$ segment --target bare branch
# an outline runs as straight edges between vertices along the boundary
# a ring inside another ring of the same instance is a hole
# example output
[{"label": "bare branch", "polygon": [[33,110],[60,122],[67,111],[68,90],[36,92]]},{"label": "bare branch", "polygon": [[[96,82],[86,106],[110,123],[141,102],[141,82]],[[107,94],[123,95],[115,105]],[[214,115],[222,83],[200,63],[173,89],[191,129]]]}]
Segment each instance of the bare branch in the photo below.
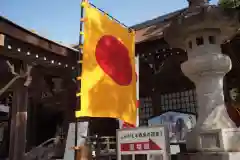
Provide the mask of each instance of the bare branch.
[{"label": "bare branch", "polygon": [[8,60],[6,62],[9,68],[10,68],[10,72],[14,75],[19,75],[19,74],[15,72],[15,68],[13,63],[12,65]]},{"label": "bare branch", "polygon": [[20,76],[18,75],[13,78],[12,79],[12,80],[7,83],[0,91],[0,96],[13,84],[16,80],[20,78]]},{"label": "bare branch", "polygon": [[27,70],[24,76],[25,77],[27,77],[25,82],[24,85],[25,87],[26,85],[26,87],[30,85],[32,81],[31,71],[33,67],[31,65],[27,65]]}]

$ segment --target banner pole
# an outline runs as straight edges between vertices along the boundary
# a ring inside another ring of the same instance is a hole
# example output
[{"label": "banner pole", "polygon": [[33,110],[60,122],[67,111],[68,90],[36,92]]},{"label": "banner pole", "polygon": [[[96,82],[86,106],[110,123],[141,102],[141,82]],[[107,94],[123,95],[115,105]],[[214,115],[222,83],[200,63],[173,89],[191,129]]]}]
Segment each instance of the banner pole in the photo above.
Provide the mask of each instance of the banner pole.
[{"label": "banner pole", "polygon": [[[80,25],[79,42],[79,54],[78,52],[76,59],[77,57],[77,77],[81,76],[82,60],[83,48],[83,27],[84,19],[83,21],[84,15],[84,9],[83,2],[87,2],[87,0],[81,0],[80,6]],[[77,145],[78,139],[78,118],[76,118],[75,127],[75,138],[74,160],[77,160],[77,148],[76,150],[78,143]],[[78,97],[77,95],[76,110],[79,109],[81,110],[81,94]],[[80,93],[81,93],[81,80],[76,78],[77,80],[77,92]]]}]

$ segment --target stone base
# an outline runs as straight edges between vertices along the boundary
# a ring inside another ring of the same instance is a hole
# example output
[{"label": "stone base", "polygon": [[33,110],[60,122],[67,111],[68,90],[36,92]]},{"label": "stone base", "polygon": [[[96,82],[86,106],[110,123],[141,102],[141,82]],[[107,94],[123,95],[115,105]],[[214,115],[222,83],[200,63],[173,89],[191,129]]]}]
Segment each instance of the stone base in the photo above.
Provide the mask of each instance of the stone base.
[{"label": "stone base", "polygon": [[204,151],[227,152],[240,152],[240,129],[236,128],[227,128],[223,129],[207,130],[200,132],[199,141],[199,151],[206,152]]},{"label": "stone base", "polygon": [[193,132],[187,136],[187,149],[189,152],[193,152],[197,151],[202,152],[240,152],[240,129],[238,128],[227,128],[223,129],[217,129],[197,131],[199,133]]},{"label": "stone base", "polygon": [[239,160],[240,158],[240,152],[198,152],[196,153],[181,153],[177,155],[177,160]]}]

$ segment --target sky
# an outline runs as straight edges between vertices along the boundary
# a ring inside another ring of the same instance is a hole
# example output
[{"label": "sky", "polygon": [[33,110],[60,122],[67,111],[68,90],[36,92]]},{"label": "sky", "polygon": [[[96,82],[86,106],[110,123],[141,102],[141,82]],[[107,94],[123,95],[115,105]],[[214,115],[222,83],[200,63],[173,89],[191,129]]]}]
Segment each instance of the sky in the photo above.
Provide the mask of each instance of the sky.
[{"label": "sky", "polygon": [[[73,44],[77,44],[79,35],[80,5],[80,0],[0,0],[0,15],[27,29],[36,31],[39,34],[43,36],[52,40],[57,41],[69,45]],[[120,21],[128,26],[131,26],[157,17],[183,8],[188,6],[187,0],[88,0],[93,4],[102,9]],[[218,0],[211,0],[211,3],[216,4]]]}]

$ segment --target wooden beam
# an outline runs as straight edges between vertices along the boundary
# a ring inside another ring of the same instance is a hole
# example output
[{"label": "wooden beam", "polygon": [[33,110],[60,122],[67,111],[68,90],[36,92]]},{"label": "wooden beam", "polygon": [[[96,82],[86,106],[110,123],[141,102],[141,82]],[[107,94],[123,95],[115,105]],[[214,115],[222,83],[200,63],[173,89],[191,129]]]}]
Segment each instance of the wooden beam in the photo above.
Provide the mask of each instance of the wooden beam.
[{"label": "wooden beam", "polygon": [[0,46],[4,46],[5,39],[5,35],[1,34],[0,35]]},{"label": "wooden beam", "polygon": [[[32,53],[36,53],[31,55],[26,55],[27,51],[25,51],[22,45],[21,52],[18,52],[17,49],[13,48],[11,49],[7,49],[7,47],[0,47],[0,55],[1,55],[8,58],[21,60],[27,63],[34,65],[38,65],[43,66],[47,68],[67,70],[68,72],[73,69],[71,68],[76,66],[76,60],[75,62],[67,57],[60,57],[47,54],[50,52],[44,52],[46,53],[40,52],[42,51],[37,52],[34,50],[33,49]],[[38,55],[38,58],[36,58],[36,55]],[[42,54],[37,54],[37,53],[41,53]],[[58,64],[61,63],[61,65]],[[54,63],[51,62],[53,61]],[[6,43],[5,45],[7,45]],[[67,68],[66,66],[67,64]]]},{"label": "wooden beam", "polygon": [[40,36],[29,31],[9,21],[5,19],[5,20],[0,19],[0,32],[5,34],[6,35],[22,41],[23,42],[28,43],[35,46],[39,47],[57,55],[64,56],[68,56],[71,54],[77,53],[77,51],[68,47],[64,46],[45,38],[41,37]]}]

